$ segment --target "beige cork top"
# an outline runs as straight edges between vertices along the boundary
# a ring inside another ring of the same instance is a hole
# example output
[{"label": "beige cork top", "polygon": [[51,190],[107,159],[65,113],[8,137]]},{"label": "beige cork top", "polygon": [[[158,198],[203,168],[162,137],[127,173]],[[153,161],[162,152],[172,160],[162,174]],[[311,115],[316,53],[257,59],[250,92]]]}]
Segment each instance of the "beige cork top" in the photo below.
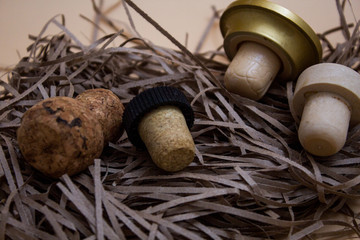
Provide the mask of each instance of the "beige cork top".
[{"label": "beige cork top", "polygon": [[332,63],[321,63],[316,65],[315,65],[308,68],[299,76],[294,93],[293,103],[293,107],[297,115],[301,117],[307,95],[310,94],[320,92],[326,92],[338,94],[347,101],[350,106],[352,114],[351,115],[350,124],[355,124],[360,122],[360,74],[354,70],[343,65]]}]

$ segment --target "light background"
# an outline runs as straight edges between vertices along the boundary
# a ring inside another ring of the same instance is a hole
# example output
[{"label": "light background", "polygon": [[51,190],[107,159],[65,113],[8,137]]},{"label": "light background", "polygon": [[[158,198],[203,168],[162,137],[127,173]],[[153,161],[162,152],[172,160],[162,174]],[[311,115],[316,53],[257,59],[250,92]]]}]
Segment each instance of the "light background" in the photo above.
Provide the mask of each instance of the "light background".
[{"label": "light background", "polygon": [[[26,48],[31,42],[28,38],[28,34],[37,35],[48,20],[58,14],[64,14],[67,28],[86,45],[91,42],[93,26],[79,16],[81,14],[93,20],[95,14],[90,0],[4,0],[0,0],[0,68],[10,68],[19,61],[20,57],[26,55]],[[187,37],[187,45],[190,51],[195,49],[207,25],[213,14],[212,6],[219,10],[224,9],[232,0],[132,0],[138,5],[179,41],[184,44]],[[339,26],[339,17],[336,7],[335,0],[272,0],[287,8],[305,20],[318,34],[334,27]],[[138,32],[145,38],[161,46],[166,47],[177,48],[136,13],[130,9]],[[214,25],[201,51],[217,49],[222,43],[222,39],[219,29]],[[347,4],[346,13],[348,22],[355,22],[354,14],[358,20],[360,16],[360,0],[351,0],[352,9]],[[121,5],[111,12],[109,16],[117,25],[128,21],[124,9]],[[332,42],[343,41],[341,34],[333,34],[331,38]],[[61,30],[51,24],[49,33],[56,33]],[[105,8],[119,1],[113,0],[105,0]],[[111,29],[106,28],[107,33],[112,33]]]}]

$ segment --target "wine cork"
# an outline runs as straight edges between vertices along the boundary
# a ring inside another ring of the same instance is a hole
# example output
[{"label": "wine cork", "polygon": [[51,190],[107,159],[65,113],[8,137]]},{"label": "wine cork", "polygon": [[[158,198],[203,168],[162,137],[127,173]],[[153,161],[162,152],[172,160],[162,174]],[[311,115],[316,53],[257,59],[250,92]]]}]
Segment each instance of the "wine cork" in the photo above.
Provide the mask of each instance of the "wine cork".
[{"label": "wine cork", "polygon": [[258,100],[262,98],[265,94],[281,68],[281,61],[273,51],[266,47],[260,44],[252,42],[244,42],[240,47],[230,64],[225,74],[224,81],[225,87],[230,91],[251,99]]},{"label": "wine cork", "polygon": [[123,131],[122,126],[122,119],[124,107],[120,100],[112,91],[105,89],[90,89],[85,91],[76,97],[76,100],[83,102],[94,115],[95,113],[95,117],[99,122],[102,127],[103,132],[104,136],[104,142],[105,146],[108,142],[116,141],[121,135]]},{"label": "wine cork", "polygon": [[360,106],[360,74],[348,67],[339,64],[331,63],[321,63],[308,68],[300,75],[296,85],[292,104],[296,115],[301,117],[301,120],[298,132],[300,142],[306,151],[318,156],[329,156],[338,152],[345,144],[349,127],[350,127],[360,122],[360,110],[358,106]]},{"label": "wine cork", "polygon": [[322,58],[322,49],[320,41],[316,34],[308,24],[298,16],[287,9],[277,4],[264,0],[238,0],[231,3],[222,14],[220,20],[220,29],[224,39],[223,45],[226,54],[231,61],[224,78],[224,84],[228,91],[235,93],[254,100],[259,100],[265,95],[270,86],[273,81],[289,81],[296,80],[300,73],[309,66],[319,63]]},{"label": "wine cork", "polygon": [[38,103],[25,112],[23,116],[21,125],[17,131],[17,137],[20,149],[24,157],[31,166],[44,174],[53,178],[58,178],[64,174],[73,175],[85,169],[93,163],[93,159],[97,158],[101,155],[103,147],[103,134],[101,126],[97,120],[84,104],[74,99],[66,97],[53,97]]},{"label": "wine cork", "polygon": [[145,145],[154,163],[160,168],[166,171],[172,172],[181,170],[190,164],[194,158],[195,152],[195,145],[186,123],[185,119],[179,108],[172,106],[162,106],[146,114],[140,121],[138,129],[139,134]]},{"label": "wine cork", "polygon": [[21,125],[17,131],[17,138],[20,149],[26,161],[33,167],[44,174],[53,178],[58,178],[64,174],[73,175],[85,170],[89,165],[93,164],[94,159],[100,157],[104,146],[106,136],[106,141],[113,139],[121,128],[122,120],[123,106],[119,99],[108,90],[102,89],[94,89],[79,95],[77,99],[73,99],[68,97],[55,97],[47,99],[38,103],[25,112],[23,116]]},{"label": "wine cork", "polygon": [[166,171],[171,172],[180,171],[190,164],[194,158],[195,154],[195,145],[189,130],[193,124],[194,118],[193,112],[191,107],[183,93],[174,87],[157,87],[146,90],[131,100],[124,110],[124,125],[130,141],[138,148],[146,148],[155,164],[160,168]]},{"label": "wine cork", "polygon": [[305,149],[312,154],[319,156],[329,156],[338,152],[344,145],[346,140],[351,114],[351,110],[347,101],[337,94],[325,92],[319,92],[307,97],[302,116],[298,132],[300,142]]}]

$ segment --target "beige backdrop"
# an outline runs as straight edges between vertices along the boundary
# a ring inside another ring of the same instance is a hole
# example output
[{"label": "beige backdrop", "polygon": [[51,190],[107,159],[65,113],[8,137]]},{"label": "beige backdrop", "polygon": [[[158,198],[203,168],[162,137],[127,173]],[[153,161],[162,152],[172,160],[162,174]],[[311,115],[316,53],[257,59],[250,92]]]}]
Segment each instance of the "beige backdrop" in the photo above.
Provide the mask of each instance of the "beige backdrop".
[{"label": "beige backdrop", "polygon": [[[10,67],[19,61],[20,57],[26,55],[26,48],[31,42],[28,38],[28,34],[37,35],[48,20],[58,14],[64,14],[66,19],[66,26],[71,31],[85,44],[89,44],[92,38],[92,25],[81,18],[81,14],[93,20],[94,13],[90,0],[14,0],[0,0],[0,67]],[[201,36],[213,13],[211,6],[215,6],[218,10],[223,9],[232,1],[228,0],[150,0],[132,0],[137,4],[178,40],[183,43],[187,40],[187,45],[190,50],[194,50]],[[272,0],[284,6],[300,16],[318,33],[339,25],[339,18],[334,0]],[[138,32],[144,37],[159,45],[174,48],[174,46],[136,13],[131,11]],[[214,27],[202,50],[212,50],[221,45],[222,39],[218,28]],[[111,12],[111,17],[115,23],[121,24],[128,21],[123,7],[119,7]],[[353,11],[360,19],[360,0],[351,0]],[[354,15],[348,6],[345,11],[349,22],[354,22]],[[106,6],[110,6],[119,1],[113,0],[106,0]],[[332,41],[342,41],[341,35],[332,36]],[[50,28],[52,33],[61,31],[51,24]],[[111,33],[111,29],[106,29],[107,33]]]}]

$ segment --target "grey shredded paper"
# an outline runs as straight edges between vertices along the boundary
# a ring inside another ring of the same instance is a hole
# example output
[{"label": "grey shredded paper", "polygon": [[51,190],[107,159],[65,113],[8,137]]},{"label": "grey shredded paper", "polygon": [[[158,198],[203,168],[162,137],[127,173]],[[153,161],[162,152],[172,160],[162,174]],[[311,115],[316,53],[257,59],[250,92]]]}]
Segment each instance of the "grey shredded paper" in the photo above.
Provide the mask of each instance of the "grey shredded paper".
[{"label": "grey shredded paper", "polygon": [[[289,104],[292,99],[294,83],[275,83],[263,99],[257,102],[226,92],[222,83],[227,64],[217,60],[226,58],[222,48],[206,53],[191,53],[133,3],[127,0],[120,6],[134,9],[179,47],[180,51],[164,48],[120,30],[96,40],[92,45],[84,46],[63,24],[63,17],[57,16],[49,21],[38,36],[29,36],[33,42],[28,49],[28,56],[22,59],[7,75],[8,81],[1,80],[0,127],[0,239],[234,239],[339,239],[344,236],[360,237],[360,231],[357,221],[360,215],[352,210],[351,205],[360,195],[360,126],[350,129],[345,147],[334,156],[323,158],[311,156],[302,149],[297,137],[298,119],[293,117]],[[56,96],[74,97],[89,88],[106,88],[114,92],[125,105],[136,95],[145,89],[162,85],[177,87],[186,95],[195,113],[195,122],[191,132],[196,145],[196,156],[192,164],[183,171],[171,174],[163,172],[154,165],[146,151],[136,149],[128,140],[125,132],[119,140],[108,145],[99,159],[85,171],[73,177],[65,175],[58,180],[49,179],[33,169],[24,160],[18,148],[16,131],[26,110],[43,99]],[[360,44],[359,23],[347,23],[342,10],[346,1],[332,1],[339,9],[340,26],[319,35],[324,49],[324,62],[338,62],[360,71]],[[333,47],[326,37],[334,31],[341,31],[346,40]],[[95,11],[110,27],[117,28],[93,1]],[[56,24],[63,32],[51,36],[46,34],[47,25]],[[111,43],[116,39],[123,39],[123,43],[115,48]],[[220,12],[215,12],[210,24],[216,24]]]}]

